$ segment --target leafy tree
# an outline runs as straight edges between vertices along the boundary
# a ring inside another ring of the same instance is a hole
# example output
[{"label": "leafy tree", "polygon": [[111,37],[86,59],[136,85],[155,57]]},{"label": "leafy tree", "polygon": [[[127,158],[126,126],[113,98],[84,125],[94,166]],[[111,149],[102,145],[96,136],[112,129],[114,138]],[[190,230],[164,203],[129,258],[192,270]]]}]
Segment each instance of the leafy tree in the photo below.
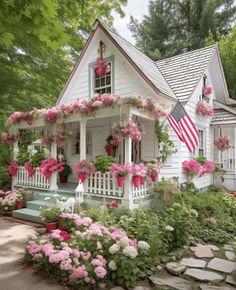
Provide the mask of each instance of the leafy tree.
[{"label": "leafy tree", "polygon": [[144,18],[141,23],[131,17],[130,28],[137,42],[138,47],[147,55],[154,59],[158,59],[175,55],[186,50],[188,51],[204,46],[205,39],[210,31],[216,40],[217,32],[224,34],[228,33],[232,24],[236,18],[236,6],[234,0],[155,0],[151,0],[149,6],[149,13]]},{"label": "leafy tree", "polygon": [[[236,99],[236,26],[235,24],[231,31],[226,35],[217,34],[217,41],[219,45],[221,57],[225,73],[230,95],[232,98]],[[208,45],[216,43],[212,34],[211,32],[205,41]]]},{"label": "leafy tree", "polygon": [[[17,110],[27,111],[35,107],[50,106],[54,103],[66,80],[74,63],[82,49],[95,20],[99,18],[111,25],[113,19],[110,13],[113,9],[123,16],[121,5],[126,4],[127,0],[105,0],[101,1],[93,0],[42,0],[38,1],[32,0],[2,0],[0,3],[0,135],[4,128],[4,122],[9,114]],[[0,147],[0,167],[8,162],[10,151],[5,151]]]}]

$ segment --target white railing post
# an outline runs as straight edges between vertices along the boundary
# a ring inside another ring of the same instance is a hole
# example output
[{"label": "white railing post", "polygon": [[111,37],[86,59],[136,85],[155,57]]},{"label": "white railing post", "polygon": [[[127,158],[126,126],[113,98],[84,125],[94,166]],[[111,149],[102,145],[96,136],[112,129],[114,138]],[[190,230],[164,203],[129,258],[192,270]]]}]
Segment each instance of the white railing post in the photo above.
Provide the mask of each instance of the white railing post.
[{"label": "white railing post", "polygon": [[[50,190],[58,190],[57,179],[57,171],[54,171],[51,176],[50,181]],[[55,142],[52,142],[51,145],[51,158],[55,158],[53,159],[57,160],[57,146]],[[52,134],[55,135],[57,127],[56,124],[54,124],[52,130]]]},{"label": "white railing post", "polygon": [[[13,160],[17,162],[18,160],[19,149],[18,140],[16,140],[13,144]],[[12,184],[11,186],[13,191],[14,189],[15,184],[16,186],[17,176],[18,175],[12,177]],[[13,134],[17,135],[18,133],[18,129],[14,128],[13,130]]]},{"label": "white railing post", "polygon": [[[132,186],[132,178],[130,174],[127,175],[124,186],[124,194],[122,202],[123,205],[129,207],[129,209],[133,209],[133,205]],[[125,164],[129,163],[130,165],[132,161],[132,141],[130,137],[126,138],[125,139]],[[131,117],[130,115],[129,117]]]},{"label": "white railing post", "polygon": [[80,123],[80,160],[86,160],[86,128],[87,120],[81,120]]}]

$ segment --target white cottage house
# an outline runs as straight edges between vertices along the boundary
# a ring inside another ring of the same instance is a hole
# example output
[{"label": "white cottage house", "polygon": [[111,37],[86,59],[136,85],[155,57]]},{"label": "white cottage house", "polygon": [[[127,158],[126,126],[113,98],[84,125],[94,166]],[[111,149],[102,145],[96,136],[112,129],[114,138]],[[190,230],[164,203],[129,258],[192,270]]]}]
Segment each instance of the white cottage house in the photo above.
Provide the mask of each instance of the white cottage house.
[{"label": "white cottage house", "polygon": [[[198,128],[200,136],[199,148],[191,155],[185,144],[180,141],[170,126],[169,133],[177,151],[171,155],[161,169],[159,178],[178,177],[180,182],[185,182],[185,177],[182,172],[182,162],[198,156],[204,156],[209,160],[219,162],[226,172],[224,184],[230,189],[235,189],[236,171],[235,165],[236,115],[236,101],[230,100],[220,58],[218,46],[214,45],[155,62],[145,55],[124,39],[112,31],[99,21],[96,22],[79,58],[72,71],[70,76],[59,97],[56,105],[70,104],[80,97],[89,99],[95,94],[112,93],[126,98],[137,95],[145,97],[152,97],[171,108],[179,100]],[[142,160],[152,160],[159,155],[158,142],[154,129],[155,120],[149,113],[141,111],[131,106],[120,107],[114,108],[105,108],[101,110],[94,116],[84,117],[79,114],[75,114],[63,120],[58,120],[56,124],[49,126],[42,120],[35,121],[30,127],[24,121],[12,126],[12,130],[16,132],[23,128],[55,131],[62,123],[66,123],[70,128],[72,134],[67,138],[65,149],[67,161],[71,166],[79,160],[93,160],[99,155],[106,155],[105,147],[112,123],[120,118],[127,119],[132,117],[144,125],[146,133],[139,144],[134,144],[129,137],[118,147],[116,155],[117,162],[122,163],[140,162]],[[85,197],[91,203],[104,200],[115,200],[133,209],[137,199],[148,199],[148,183],[136,188],[132,185],[130,178],[126,179],[124,188],[118,188],[114,177],[107,173],[95,172],[89,177],[85,184]],[[26,209],[15,211],[13,216],[38,221],[38,209],[44,202],[44,198],[55,192],[62,194],[73,194],[78,182],[71,176],[69,182],[66,186],[59,183],[55,172],[49,181],[37,171],[33,177],[29,178],[25,169],[21,166],[18,170],[17,176],[13,178],[13,187],[26,186],[34,189],[37,193],[36,200],[29,202]],[[95,73],[94,65],[103,49],[103,57],[109,64],[111,69],[108,74],[100,76]],[[197,104],[203,99],[215,108],[215,113],[213,117],[205,117],[196,113]],[[227,135],[230,140],[230,147],[221,153],[215,150],[214,141],[215,137]],[[206,174],[201,177],[195,178],[194,182],[197,187],[203,189],[213,183],[213,175]],[[51,156],[57,158],[57,150],[56,143],[51,143]],[[205,86],[211,87],[212,91],[207,98],[201,93]],[[17,159],[17,150],[14,151],[14,158]],[[16,150],[17,148],[17,140],[14,144]]]}]

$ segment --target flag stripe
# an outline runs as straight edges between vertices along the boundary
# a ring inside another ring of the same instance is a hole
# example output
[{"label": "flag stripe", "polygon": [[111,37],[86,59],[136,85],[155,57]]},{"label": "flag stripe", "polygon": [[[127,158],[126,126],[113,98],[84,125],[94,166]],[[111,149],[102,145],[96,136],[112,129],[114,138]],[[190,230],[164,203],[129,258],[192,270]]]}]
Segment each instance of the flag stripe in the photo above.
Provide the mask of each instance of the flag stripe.
[{"label": "flag stripe", "polygon": [[180,129],[178,125],[171,115],[168,117],[168,120],[171,126],[179,138],[182,140],[182,131]]},{"label": "flag stripe", "polygon": [[195,135],[195,129],[193,133],[193,131],[192,127],[191,129],[192,125],[192,124],[185,119],[187,117],[184,117],[183,120],[191,133],[190,139],[191,137],[192,135],[193,139],[193,140],[191,139],[193,142],[194,146],[196,145],[197,147],[198,143],[198,136]]},{"label": "flag stripe", "polygon": [[184,118],[179,122],[181,127],[183,131],[184,141],[186,144],[190,152],[192,152],[193,149],[195,145],[192,139],[191,138],[190,134],[191,136],[191,134],[188,129],[184,122]]}]

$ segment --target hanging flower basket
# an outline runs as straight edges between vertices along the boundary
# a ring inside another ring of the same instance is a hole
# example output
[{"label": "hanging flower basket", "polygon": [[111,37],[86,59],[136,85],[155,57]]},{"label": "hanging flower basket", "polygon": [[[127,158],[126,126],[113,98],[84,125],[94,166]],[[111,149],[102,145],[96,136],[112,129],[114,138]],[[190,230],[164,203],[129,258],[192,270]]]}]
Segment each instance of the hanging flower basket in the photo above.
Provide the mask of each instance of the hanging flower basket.
[{"label": "hanging flower basket", "polygon": [[228,149],[230,147],[229,140],[226,136],[225,137],[221,137],[214,141],[214,144],[219,151],[223,151]]},{"label": "hanging flower basket", "polygon": [[141,183],[140,176],[134,176],[133,175],[132,180],[134,187],[136,187],[136,188],[140,186]]},{"label": "hanging flower basket", "polygon": [[41,174],[45,176],[48,181],[50,179],[53,172],[56,171],[60,172],[64,169],[63,164],[64,166],[64,162],[58,161],[53,158],[48,158],[50,159],[43,160],[39,168]]},{"label": "hanging flower basket", "polygon": [[140,184],[143,185],[144,185],[145,181],[146,181],[146,177],[142,176],[140,178]]},{"label": "hanging flower basket", "polygon": [[111,130],[111,133],[114,139],[118,144],[122,142],[122,138],[126,138],[129,137],[135,142],[140,142],[144,133],[144,129],[141,125],[136,123],[130,119],[128,121],[120,122],[114,125]]},{"label": "hanging flower basket", "polygon": [[151,176],[151,178],[152,182],[156,182],[158,178],[158,175],[156,173],[152,173]]},{"label": "hanging flower basket", "polygon": [[77,179],[79,179],[83,184],[89,174],[96,172],[96,168],[93,162],[89,162],[85,160],[83,160],[78,162],[74,165],[73,171],[74,175]]},{"label": "hanging flower basket", "polygon": [[120,189],[121,188],[123,187],[126,176],[119,176],[119,175],[116,177],[117,181],[117,185]]},{"label": "hanging flower basket", "polygon": [[208,86],[204,86],[206,87],[203,87],[202,92],[203,95],[208,95],[212,93],[212,87]]},{"label": "hanging flower basket", "polygon": [[108,74],[110,71],[110,66],[108,62],[104,59],[102,58],[98,58],[96,63],[95,66],[96,74],[100,76]]},{"label": "hanging flower basket", "polygon": [[160,171],[161,166],[160,163],[148,163],[147,166],[148,167],[147,174],[148,175],[152,182],[156,182],[158,178],[158,175]]},{"label": "hanging flower basket", "polygon": [[203,116],[212,117],[214,114],[214,110],[213,106],[210,106],[207,102],[203,101],[201,102],[199,102],[197,106],[196,113],[201,115]]}]

